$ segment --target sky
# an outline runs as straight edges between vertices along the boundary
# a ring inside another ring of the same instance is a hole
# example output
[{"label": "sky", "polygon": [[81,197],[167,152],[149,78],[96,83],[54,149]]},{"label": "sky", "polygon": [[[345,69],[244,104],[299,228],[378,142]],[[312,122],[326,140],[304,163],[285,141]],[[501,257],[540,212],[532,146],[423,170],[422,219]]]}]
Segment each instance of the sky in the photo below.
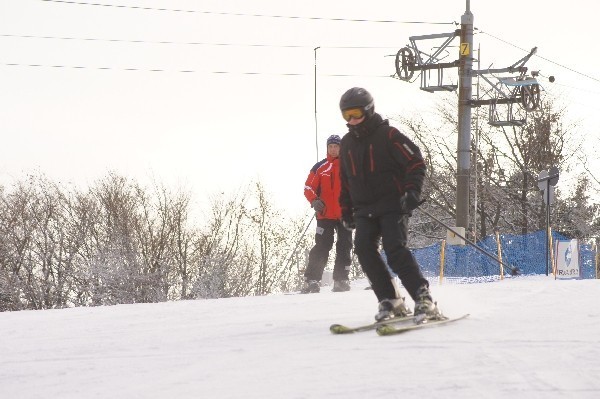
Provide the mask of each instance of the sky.
[{"label": "sky", "polygon": [[[431,0],[408,5],[386,1],[284,1],[278,0],[226,1],[159,0],[84,1],[0,0],[0,138],[0,184],[8,185],[30,174],[43,174],[58,182],[87,187],[111,171],[146,184],[156,182],[191,193],[196,207],[205,208],[211,195],[235,192],[259,180],[280,208],[299,215],[310,208],[302,193],[304,181],[313,164],[325,156],[326,137],[347,131],[338,109],[339,97],[350,87],[363,86],[374,95],[376,110],[386,117],[425,115],[435,124],[435,105],[442,97],[419,90],[419,82],[409,83],[389,77],[395,73],[394,58],[399,49],[407,45],[409,36],[453,32],[466,9],[466,0]],[[574,133],[586,141],[583,156],[593,165],[597,158],[600,79],[600,63],[591,34],[597,22],[594,13],[586,12],[589,2],[573,0],[568,7],[549,6],[547,2],[507,0],[500,5],[489,1],[470,0],[476,31],[474,47],[478,47],[481,68],[510,66],[537,45],[538,53],[526,64],[532,70],[540,70],[542,88],[566,104],[568,119],[579,125]],[[563,175],[561,183],[572,184],[578,177]],[[448,71],[445,75],[456,83],[456,71]],[[550,75],[557,77],[555,83],[547,82]],[[456,59],[450,52],[445,61]]]},{"label": "sky", "polygon": [[598,280],[555,280],[550,276],[526,276],[488,283],[432,285],[432,293],[442,311],[449,316],[471,315],[457,323],[382,338],[372,331],[348,335],[331,335],[328,327],[334,323],[356,325],[370,322],[376,312],[376,301],[372,291],[364,290],[365,280],[355,281],[351,292],[333,293],[325,286],[319,294],[252,297],[38,311],[0,312],[0,397],[25,399],[45,397],[60,398],[267,398],[508,398],[544,399],[561,398],[593,399],[600,396],[600,310],[597,305]]}]

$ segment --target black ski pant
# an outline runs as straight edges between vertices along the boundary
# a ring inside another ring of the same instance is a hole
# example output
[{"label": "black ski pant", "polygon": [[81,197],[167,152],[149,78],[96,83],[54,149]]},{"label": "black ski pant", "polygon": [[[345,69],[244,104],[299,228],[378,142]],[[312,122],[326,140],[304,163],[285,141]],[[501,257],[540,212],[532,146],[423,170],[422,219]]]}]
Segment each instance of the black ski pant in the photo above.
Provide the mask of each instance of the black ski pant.
[{"label": "black ski pant", "polygon": [[397,294],[389,271],[379,251],[379,243],[381,239],[390,269],[396,274],[414,301],[418,289],[422,284],[429,284],[424,277],[416,260],[407,246],[408,226],[408,214],[392,213],[376,217],[355,217],[356,228],[355,239],[355,251],[364,272],[370,281],[378,301],[396,298]]},{"label": "black ski pant", "polygon": [[334,265],[333,278],[335,281],[348,280],[351,263],[352,237],[352,232],[344,228],[340,220],[328,219],[317,219],[317,224],[315,238],[315,244],[309,253],[308,264],[305,273],[306,280],[312,280],[321,281],[323,272],[328,260],[334,241],[334,233],[337,232],[336,253]]}]

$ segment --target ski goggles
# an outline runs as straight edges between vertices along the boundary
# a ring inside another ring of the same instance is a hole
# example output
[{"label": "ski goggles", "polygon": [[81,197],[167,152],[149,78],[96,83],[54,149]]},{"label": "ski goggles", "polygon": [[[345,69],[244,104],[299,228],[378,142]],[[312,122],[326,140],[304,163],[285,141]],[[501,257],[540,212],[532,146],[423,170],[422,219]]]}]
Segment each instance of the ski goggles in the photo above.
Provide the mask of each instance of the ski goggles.
[{"label": "ski goggles", "polygon": [[344,119],[348,122],[353,118],[358,119],[362,118],[365,114],[363,108],[351,108],[343,110],[342,111],[342,115]]}]

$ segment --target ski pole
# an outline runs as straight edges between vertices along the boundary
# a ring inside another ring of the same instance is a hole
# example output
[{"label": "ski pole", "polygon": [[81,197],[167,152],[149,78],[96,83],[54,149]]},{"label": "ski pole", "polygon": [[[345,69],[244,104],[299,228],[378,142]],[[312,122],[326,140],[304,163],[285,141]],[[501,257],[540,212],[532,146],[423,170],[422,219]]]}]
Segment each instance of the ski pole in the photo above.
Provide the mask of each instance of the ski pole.
[{"label": "ski pole", "polygon": [[[314,213],[300,237],[297,241],[295,246],[292,252],[291,252],[285,265],[279,272],[277,276],[276,274],[276,279],[278,279],[291,265],[291,261],[300,243],[300,242],[305,235],[312,222],[315,217]],[[286,285],[287,283],[287,278],[286,280]]]},{"label": "ski pole", "polygon": [[422,212],[433,220],[435,221],[469,244],[482,253],[498,263],[511,271],[511,275],[519,275],[520,273],[519,269],[515,267],[508,265],[504,263],[498,259],[493,255],[487,251],[483,249],[465,237],[464,237],[455,230],[422,208],[417,208]]},{"label": "ski pole", "polygon": [[315,217],[315,214],[313,214],[312,218],[311,218],[306,227],[304,231],[298,240],[297,239],[296,245],[294,249],[291,253],[285,266],[282,270],[287,270],[288,267],[293,256],[296,251],[301,240],[302,240],[311,224]]}]

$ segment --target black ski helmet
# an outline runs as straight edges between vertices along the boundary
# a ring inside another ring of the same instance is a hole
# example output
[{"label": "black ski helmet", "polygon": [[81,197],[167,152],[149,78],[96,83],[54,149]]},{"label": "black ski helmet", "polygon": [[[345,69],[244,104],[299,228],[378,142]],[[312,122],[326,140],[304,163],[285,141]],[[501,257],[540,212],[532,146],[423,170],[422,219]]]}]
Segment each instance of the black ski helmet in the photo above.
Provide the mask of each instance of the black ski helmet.
[{"label": "black ski helmet", "polygon": [[362,108],[364,112],[367,120],[373,115],[374,111],[374,101],[372,96],[366,89],[357,87],[353,87],[345,92],[342,96],[340,100],[340,109],[341,111],[352,108]]}]

